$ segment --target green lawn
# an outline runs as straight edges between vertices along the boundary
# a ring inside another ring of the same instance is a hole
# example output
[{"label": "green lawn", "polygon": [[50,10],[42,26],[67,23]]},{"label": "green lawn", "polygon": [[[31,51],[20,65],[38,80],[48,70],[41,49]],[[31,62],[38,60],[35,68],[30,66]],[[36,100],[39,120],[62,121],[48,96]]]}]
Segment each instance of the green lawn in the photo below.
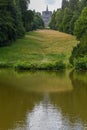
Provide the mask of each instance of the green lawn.
[{"label": "green lawn", "polygon": [[40,64],[53,63],[57,62],[61,60],[65,63],[67,64],[68,62],[69,57],[71,53],[73,47],[76,46],[77,42],[74,36],[73,36],[63,33],[57,31],[49,30],[37,30],[39,31],[35,31],[27,33],[25,37],[21,39],[18,40],[11,45],[7,47],[4,47],[0,48],[0,66],[10,66],[12,67],[17,65],[18,64],[24,64],[22,63],[31,64]]}]

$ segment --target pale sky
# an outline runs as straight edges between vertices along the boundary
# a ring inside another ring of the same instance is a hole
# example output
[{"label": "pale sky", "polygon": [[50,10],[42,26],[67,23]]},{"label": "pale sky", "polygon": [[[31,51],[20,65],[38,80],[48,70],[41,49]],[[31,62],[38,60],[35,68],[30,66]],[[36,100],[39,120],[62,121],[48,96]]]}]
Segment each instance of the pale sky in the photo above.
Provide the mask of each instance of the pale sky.
[{"label": "pale sky", "polygon": [[56,10],[56,9],[61,7],[61,4],[62,0],[30,0],[30,2],[29,9],[34,10],[34,8],[36,12],[41,12],[46,10],[46,9],[47,4],[50,11]]}]

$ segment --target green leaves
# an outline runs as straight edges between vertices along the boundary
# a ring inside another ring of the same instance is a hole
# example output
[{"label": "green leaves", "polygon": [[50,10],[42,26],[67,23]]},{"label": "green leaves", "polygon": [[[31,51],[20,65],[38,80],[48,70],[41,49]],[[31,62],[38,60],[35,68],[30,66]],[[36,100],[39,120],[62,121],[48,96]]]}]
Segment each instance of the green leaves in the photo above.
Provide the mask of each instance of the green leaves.
[{"label": "green leaves", "polygon": [[87,7],[85,7],[82,12],[79,18],[76,22],[75,27],[75,34],[77,37],[77,39],[81,39],[87,32]]},{"label": "green leaves", "polygon": [[9,44],[10,43],[14,40],[15,40],[20,37],[24,35],[24,30],[22,22],[21,15],[19,8],[17,5],[17,0],[15,0],[15,3],[14,0],[6,0],[6,2],[1,2],[4,3],[0,5],[0,46],[4,46]]}]

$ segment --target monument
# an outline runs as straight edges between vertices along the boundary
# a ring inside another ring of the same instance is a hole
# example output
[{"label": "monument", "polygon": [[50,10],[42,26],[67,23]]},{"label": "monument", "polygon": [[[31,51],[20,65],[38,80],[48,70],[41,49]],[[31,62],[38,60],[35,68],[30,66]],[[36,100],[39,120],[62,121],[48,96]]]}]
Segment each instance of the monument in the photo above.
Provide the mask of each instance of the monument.
[{"label": "monument", "polygon": [[48,27],[49,25],[50,20],[51,20],[52,13],[53,12],[48,10],[48,5],[46,8],[46,11],[42,11],[42,17],[45,24],[45,27]]}]

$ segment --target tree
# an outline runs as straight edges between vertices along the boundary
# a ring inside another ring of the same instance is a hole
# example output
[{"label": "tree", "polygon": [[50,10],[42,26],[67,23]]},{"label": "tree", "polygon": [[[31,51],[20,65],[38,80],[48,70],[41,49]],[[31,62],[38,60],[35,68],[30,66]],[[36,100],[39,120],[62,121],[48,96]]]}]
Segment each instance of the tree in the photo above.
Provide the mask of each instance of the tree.
[{"label": "tree", "polygon": [[68,7],[68,3],[69,4],[67,0],[62,0],[62,10],[63,10]]},{"label": "tree", "polygon": [[30,0],[19,0],[19,6],[21,11],[22,17],[23,25],[25,28],[27,32],[26,26],[28,23],[27,19],[28,11],[27,13],[28,9],[28,6],[30,2]]},{"label": "tree", "polygon": [[49,24],[50,28],[55,30],[56,28],[56,22],[55,18],[56,14],[56,11],[54,11],[52,15],[51,20]]},{"label": "tree", "polygon": [[79,6],[79,0],[69,0],[69,8],[73,11],[78,10]]},{"label": "tree", "polygon": [[71,34],[70,23],[73,15],[70,9],[69,8],[65,8],[64,13],[64,15],[62,23],[63,32],[65,32]]},{"label": "tree", "polygon": [[55,16],[56,25],[55,26],[56,30],[62,31],[62,26],[61,25],[63,17],[63,11],[60,9],[58,9]]},{"label": "tree", "polygon": [[5,0],[2,2],[1,0],[0,9],[0,46],[3,46],[9,43],[19,37],[24,35],[24,30],[21,19],[21,15],[19,9],[18,9],[16,1],[12,0]]},{"label": "tree", "polygon": [[87,32],[87,7],[85,7],[82,12],[79,18],[76,22],[75,27],[75,31],[74,29],[75,34],[77,37],[77,39],[81,39]]},{"label": "tree", "polygon": [[25,23],[25,28],[27,32],[30,31],[34,30],[32,29],[34,17],[34,12],[31,10],[27,10],[26,13],[25,21],[26,25]]},{"label": "tree", "polygon": [[26,31],[30,31],[34,29],[40,28],[44,28],[44,23],[41,17],[40,13],[37,13],[33,11],[29,10],[28,11],[28,6],[30,2],[30,0],[2,0],[0,2],[0,46],[4,46],[10,44],[8,43],[12,43],[12,41],[17,39],[18,38],[23,37],[25,33],[25,29]]},{"label": "tree", "polygon": [[85,7],[82,12],[75,24],[75,35],[76,35],[78,40],[80,40],[80,42],[77,46],[73,48],[72,54],[70,58],[70,63],[74,65],[75,63],[77,68],[81,67],[79,68],[86,67],[87,67],[87,61],[86,63],[87,59],[87,7]]},{"label": "tree", "polygon": [[81,4],[80,2],[81,6],[81,9],[84,9],[82,8],[87,7],[87,0],[81,0]]},{"label": "tree", "polygon": [[71,34],[75,35],[74,34],[74,31],[75,23],[78,19],[80,14],[81,13],[77,11],[79,10],[75,11],[74,10],[73,15],[70,22],[70,30]]},{"label": "tree", "polygon": [[40,13],[36,12],[38,13],[34,12],[34,17],[32,25],[32,30],[41,29],[45,28],[44,27],[44,23]]},{"label": "tree", "polygon": [[[74,47],[72,53],[70,57],[70,63],[74,65],[76,61],[78,61],[79,58],[83,58],[86,57],[87,59],[87,34],[86,34],[80,39],[80,43],[76,45],[78,46]],[[86,61],[86,63],[87,63],[87,62]]]},{"label": "tree", "polygon": [[81,10],[80,5],[80,4],[79,0],[62,0],[62,5],[61,9],[59,9],[53,13],[52,18],[50,23],[50,27],[53,29],[57,30],[71,34],[74,34],[74,29],[75,23],[79,16],[81,11],[79,10]]}]

